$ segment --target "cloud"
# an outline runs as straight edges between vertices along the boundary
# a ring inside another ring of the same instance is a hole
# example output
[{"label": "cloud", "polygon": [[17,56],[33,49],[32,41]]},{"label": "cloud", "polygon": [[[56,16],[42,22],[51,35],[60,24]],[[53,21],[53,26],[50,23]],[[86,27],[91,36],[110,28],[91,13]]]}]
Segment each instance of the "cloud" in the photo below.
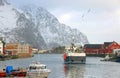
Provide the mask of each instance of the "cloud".
[{"label": "cloud", "polygon": [[[44,7],[45,8],[50,12],[57,17],[59,21],[67,25],[73,27],[71,28],[76,28],[80,30],[82,32],[87,35],[90,42],[96,42],[103,43],[105,41],[112,41],[114,40],[120,42],[120,8],[120,0],[8,0],[10,1],[16,5],[16,6],[29,4],[33,4]],[[90,12],[89,10],[90,8]]]},{"label": "cloud", "polygon": [[63,23],[65,22],[63,21],[70,22],[71,18],[71,15],[69,14],[62,14],[59,18],[60,22],[64,22]]},{"label": "cloud", "polygon": [[74,9],[72,10],[76,10],[84,8],[84,9],[87,8],[92,8],[90,7],[95,8],[115,8],[119,6],[120,5],[120,1],[118,0],[8,0],[11,2],[15,2],[18,6],[21,2],[21,4],[35,4],[39,6],[41,6],[48,9],[61,8],[70,10]]}]

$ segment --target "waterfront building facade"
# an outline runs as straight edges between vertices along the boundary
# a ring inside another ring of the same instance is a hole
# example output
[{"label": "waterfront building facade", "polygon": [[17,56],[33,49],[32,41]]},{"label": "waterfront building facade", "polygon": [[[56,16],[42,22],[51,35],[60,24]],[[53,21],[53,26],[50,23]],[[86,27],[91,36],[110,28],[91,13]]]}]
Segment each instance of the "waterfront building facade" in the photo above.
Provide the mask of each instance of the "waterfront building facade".
[{"label": "waterfront building facade", "polygon": [[112,41],[114,42],[104,42],[104,44],[85,44],[83,48],[84,48],[84,52],[87,54],[99,54],[97,55],[102,54],[112,54],[114,49],[120,49],[120,44],[116,43],[118,42]]},{"label": "waterfront building facade", "polygon": [[32,47],[28,44],[20,43],[6,43],[5,50],[6,51],[5,54],[8,55],[18,55],[20,57],[28,57],[33,55],[32,51]]}]

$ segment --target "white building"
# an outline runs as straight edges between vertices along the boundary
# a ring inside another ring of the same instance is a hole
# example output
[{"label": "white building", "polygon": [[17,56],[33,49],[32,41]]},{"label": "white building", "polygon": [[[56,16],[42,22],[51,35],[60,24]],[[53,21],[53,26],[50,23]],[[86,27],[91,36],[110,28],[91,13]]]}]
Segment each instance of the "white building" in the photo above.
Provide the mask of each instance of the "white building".
[{"label": "white building", "polygon": [[2,39],[0,39],[0,55],[4,54],[3,53],[4,47],[4,41],[3,43]]}]

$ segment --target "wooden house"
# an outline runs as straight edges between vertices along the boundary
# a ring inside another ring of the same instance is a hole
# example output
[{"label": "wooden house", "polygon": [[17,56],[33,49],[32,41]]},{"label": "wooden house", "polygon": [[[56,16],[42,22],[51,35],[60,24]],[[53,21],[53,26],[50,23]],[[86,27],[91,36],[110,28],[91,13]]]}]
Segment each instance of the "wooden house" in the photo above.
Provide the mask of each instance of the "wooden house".
[{"label": "wooden house", "polygon": [[99,54],[100,49],[101,51],[102,45],[103,44],[85,44],[84,47],[84,52],[87,54]]},{"label": "wooden house", "polygon": [[104,42],[104,46],[105,54],[111,54],[112,53],[114,49],[120,49],[120,44],[116,43],[118,42],[112,41],[114,42]]},{"label": "wooden house", "polygon": [[85,44],[83,48],[84,48],[84,52],[87,54],[111,54],[112,53],[114,49],[120,49],[120,45],[116,42],[115,41],[111,42],[104,42],[104,44]]}]

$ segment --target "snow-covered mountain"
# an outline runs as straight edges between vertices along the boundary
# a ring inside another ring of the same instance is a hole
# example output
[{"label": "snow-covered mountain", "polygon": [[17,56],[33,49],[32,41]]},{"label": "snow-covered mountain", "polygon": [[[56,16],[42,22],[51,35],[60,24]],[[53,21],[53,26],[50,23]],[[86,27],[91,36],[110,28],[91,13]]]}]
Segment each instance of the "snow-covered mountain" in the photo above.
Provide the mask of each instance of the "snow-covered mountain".
[{"label": "snow-covered mountain", "polygon": [[87,37],[76,29],[72,29],[64,24],[59,23],[59,22],[56,17],[55,17],[50,13],[48,11],[41,7],[36,7],[34,6],[30,7],[26,7],[22,8],[22,11],[18,9],[17,9],[12,6],[5,0],[0,0],[0,28],[1,26],[0,32],[1,30],[0,35],[6,39],[6,41],[23,42],[31,44],[33,47],[42,48],[42,49],[46,48],[50,48],[59,46],[64,45],[69,45],[71,43],[72,39],[73,36],[74,38],[74,42],[78,44],[83,44],[88,43]]},{"label": "snow-covered mountain", "polygon": [[31,19],[35,24],[38,28],[45,41],[49,47],[53,47],[61,45],[69,45],[71,43],[72,39],[72,37],[74,37],[75,43],[80,44],[84,44],[88,43],[87,37],[82,33],[76,29],[73,29],[68,26],[64,25],[66,24],[61,24],[57,19],[57,18],[50,13],[48,11],[41,7],[29,6],[24,6],[22,9],[25,13],[26,14],[31,17]]},{"label": "snow-covered mountain", "polygon": [[6,0],[0,0],[0,36],[4,38],[6,42],[22,42],[31,44],[33,47],[42,48],[46,48],[46,44],[40,33],[36,27],[34,23],[34,22],[31,21],[29,17],[22,12],[22,11],[15,8],[11,5],[6,2]]}]

